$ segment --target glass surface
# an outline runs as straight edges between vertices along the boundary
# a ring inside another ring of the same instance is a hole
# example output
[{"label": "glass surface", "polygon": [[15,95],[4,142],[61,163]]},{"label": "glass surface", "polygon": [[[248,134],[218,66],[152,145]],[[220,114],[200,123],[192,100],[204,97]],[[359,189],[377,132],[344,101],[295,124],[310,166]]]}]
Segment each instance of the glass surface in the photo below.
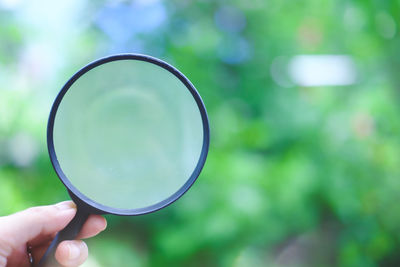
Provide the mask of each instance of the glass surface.
[{"label": "glass surface", "polygon": [[91,70],[79,78],[69,89],[60,103],[55,118],[53,134],[55,152],[61,168],[74,187],[87,197],[100,204],[118,209],[133,209],[146,207],[157,203],[167,198],[179,190],[190,177],[199,160],[203,142],[203,126],[199,109],[191,93],[177,77],[163,68],[154,64],[137,60],[118,60],[101,65]]}]

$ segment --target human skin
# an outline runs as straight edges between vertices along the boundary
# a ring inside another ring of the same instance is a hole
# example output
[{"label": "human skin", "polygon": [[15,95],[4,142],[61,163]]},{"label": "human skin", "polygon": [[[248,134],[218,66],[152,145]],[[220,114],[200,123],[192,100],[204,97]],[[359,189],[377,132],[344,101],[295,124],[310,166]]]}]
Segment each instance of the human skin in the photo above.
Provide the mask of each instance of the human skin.
[{"label": "human skin", "polygon": [[[54,205],[34,207],[8,216],[0,217],[0,267],[30,267],[27,250],[27,246],[31,247],[32,255],[36,262],[41,258],[54,237],[61,230],[71,221],[76,212],[76,205],[71,201],[65,201]],[[79,266],[88,258],[88,249],[85,243],[81,239],[88,238],[96,235],[105,229],[107,224],[105,219],[99,215],[91,215],[84,225],[76,240],[65,241],[61,242],[57,248],[55,255],[56,260],[63,266],[68,267],[74,267]]]}]

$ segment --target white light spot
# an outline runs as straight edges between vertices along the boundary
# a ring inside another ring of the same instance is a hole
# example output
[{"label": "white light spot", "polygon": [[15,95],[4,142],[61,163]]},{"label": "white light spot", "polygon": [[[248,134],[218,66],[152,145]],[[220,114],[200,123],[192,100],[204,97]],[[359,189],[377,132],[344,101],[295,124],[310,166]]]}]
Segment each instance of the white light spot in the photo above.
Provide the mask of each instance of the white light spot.
[{"label": "white light spot", "polygon": [[25,167],[31,165],[38,153],[38,146],[36,142],[33,137],[25,133],[19,133],[12,137],[9,141],[8,145],[9,155],[13,163],[18,166]]},{"label": "white light spot", "polygon": [[21,4],[21,0],[0,0],[0,7],[4,9],[11,10],[15,9]]},{"label": "white light spot", "polygon": [[396,32],[396,24],[392,16],[385,12],[381,12],[376,15],[376,21],[377,29],[380,35],[383,37],[387,39],[391,39],[395,36]]},{"label": "white light spot", "polygon": [[289,73],[293,82],[301,86],[305,86],[309,87],[314,86],[337,86],[350,85],[356,83],[356,70],[355,65],[351,57],[344,55],[299,55],[292,58],[289,64]]},{"label": "white light spot", "polygon": [[270,73],[272,78],[279,86],[287,88],[288,87],[292,87],[293,85],[288,77],[287,66],[288,58],[281,56],[276,57],[271,64],[270,69]]}]

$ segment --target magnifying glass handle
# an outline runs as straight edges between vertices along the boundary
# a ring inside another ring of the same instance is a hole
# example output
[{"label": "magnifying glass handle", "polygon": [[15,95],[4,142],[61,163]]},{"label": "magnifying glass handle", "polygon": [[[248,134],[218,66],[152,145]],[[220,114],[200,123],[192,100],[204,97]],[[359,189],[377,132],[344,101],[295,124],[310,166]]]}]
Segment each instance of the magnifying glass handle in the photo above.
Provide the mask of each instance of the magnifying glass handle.
[{"label": "magnifying glass handle", "polygon": [[58,246],[62,241],[67,240],[71,240],[75,239],[78,234],[83,226],[83,225],[89,216],[90,215],[87,211],[83,209],[79,209],[79,205],[77,212],[75,216],[69,224],[62,230],[58,233],[48,248],[45,253],[36,267],[61,267],[61,265],[56,261],[55,256],[55,252]]}]

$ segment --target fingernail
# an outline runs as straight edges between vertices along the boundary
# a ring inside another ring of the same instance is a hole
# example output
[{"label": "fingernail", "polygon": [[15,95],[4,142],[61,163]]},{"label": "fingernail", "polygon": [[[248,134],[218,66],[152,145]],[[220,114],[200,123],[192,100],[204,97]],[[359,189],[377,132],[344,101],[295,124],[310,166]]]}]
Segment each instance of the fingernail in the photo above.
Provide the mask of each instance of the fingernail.
[{"label": "fingernail", "polygon": [[104,231],[107,227],[107,220],[104,220],[105,222],[103,227],[101,231]]},{"label": "fingernail", "polygon": [[63,201],[65,202],[61,202],[57,204],[56,203],[56,207],[60,210],[76,209],[76,206],[74,202],[70,201]]},{"label": "fingernail", "polygon": [[69,253],[68,256],[69,260],[73,260],[77,259],[80,255],[80,250],[77,245],[70,244],[68,245],[69,249]]},{"label": "fingernail", "polygon": [[107,226],[107,222],[105,218],[104,217],[100,220],[97,220],[96,223],[100,226],[99,229],[100,231],[104,231],[105,230]]}]

